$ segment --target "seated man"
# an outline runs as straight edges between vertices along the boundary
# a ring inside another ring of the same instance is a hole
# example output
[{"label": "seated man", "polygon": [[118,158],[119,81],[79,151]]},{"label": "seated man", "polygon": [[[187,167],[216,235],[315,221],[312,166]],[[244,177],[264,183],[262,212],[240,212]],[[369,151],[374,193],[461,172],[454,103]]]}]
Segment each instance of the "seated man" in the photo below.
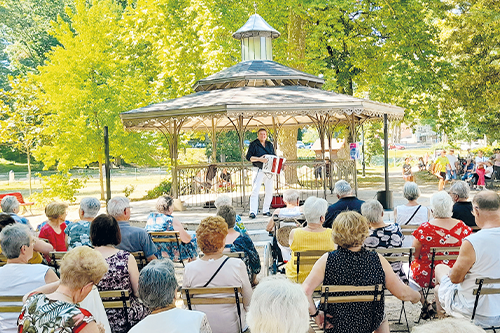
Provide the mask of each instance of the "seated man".
[{"label": "seated man", "polygon": [[449,194],[454,202],[453,209],[453,213],[452,218],[460,220],[470,227],[476,227],[475,218],[472,213],[473,209],[472,203],[468,200],[470,193],[470,188],[468,184],[464,181],[458,181],[452,185],[450,189]]},{"label": "seated man", "polygon": [[327,212],[323,227],[328,228],[332,228],[333,222],[339,213],[350,210],[355,211],[361,214],[361,206],[365,201],[360,200],[354,195],[351,187],[349,183],[344,180],[340,180],[335,183],[334,188],[334,192],[338,198],[337,202],[329,206]]},{"label": "seated man", "polygon": [[116,247],[122,250],[130,252],[134,252],[143,251],[148,261],[156,259],[157,248],[153,242],[149,234],[142,228],[130,226],[129,221],[131,216],[130,211],[130,200],[124,197],[114,197],[108,202],[107,209],[108,213],[118,221],[121,233],[121,243]]},{"label": "seated man", "polygon": [[[484,191],[476,195],[473,200],[473,210],[477,223],[481,230],[464,238],[456,263],[451,269],[445,265],[436,265],[436,280],[440,285],[435,287],[439,297],[438,308],[438,315],[444,315],[443,310],[450,315],[454,314],[466,316],[470,318],[472,314],[476,297],[473,293],[473,289],[478,286],[474,283],[477,278],[485,277],[490,278],[500,278],[500,254],[497,243],[500,238],[500,197],[493,191]],[[497,326],[500,322],[500,295],[485,295],[480,297],[475,318],[475,324],[486,327]]]},{"label": "seated man", "polygon": [[79,214],[80,220],[69,224],[64,231],[67,236],[68,251],[76,247],[81,246],[91,246],[90,237],[90,224],[98,214],[101,207],[100,201],[98,199],[91,197],[87,197],[82,199],[80,203]]}]

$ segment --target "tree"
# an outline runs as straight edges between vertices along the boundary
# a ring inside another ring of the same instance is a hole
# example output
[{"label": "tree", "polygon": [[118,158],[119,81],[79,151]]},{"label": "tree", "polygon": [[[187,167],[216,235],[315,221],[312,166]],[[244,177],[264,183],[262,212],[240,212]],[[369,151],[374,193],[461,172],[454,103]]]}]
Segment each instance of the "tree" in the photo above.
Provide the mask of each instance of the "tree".
[{"label": "tree", "polygon": [[46,115],[46,102],[38,98],[40,87],[28,78],[11,79],[10,84],[12,88],[10,91],[0,90],[0,142],[11,146],[27,155],[29,186],[29,194],[32,195],[31,176],[31,165],[32,151],[38,146],[41,141],[41,133],[46,125],[43,120]]}]

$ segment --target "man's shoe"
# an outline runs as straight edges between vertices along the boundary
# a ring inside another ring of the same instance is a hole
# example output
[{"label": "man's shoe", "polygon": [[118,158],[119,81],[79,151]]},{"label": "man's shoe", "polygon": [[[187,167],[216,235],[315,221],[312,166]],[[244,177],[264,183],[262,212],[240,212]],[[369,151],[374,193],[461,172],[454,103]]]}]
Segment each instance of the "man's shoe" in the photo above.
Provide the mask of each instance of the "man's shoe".
[{"label": "man's shoe", "polygon": [[271,213],[269,212],[263,213],[264,216],[266,216],[270,217],[271,215]]},{"label": "man's shoe", "polygon": [[249,216],[249,218],[254,219],[256,218],[256,215],[254,213],[250,213]]}]

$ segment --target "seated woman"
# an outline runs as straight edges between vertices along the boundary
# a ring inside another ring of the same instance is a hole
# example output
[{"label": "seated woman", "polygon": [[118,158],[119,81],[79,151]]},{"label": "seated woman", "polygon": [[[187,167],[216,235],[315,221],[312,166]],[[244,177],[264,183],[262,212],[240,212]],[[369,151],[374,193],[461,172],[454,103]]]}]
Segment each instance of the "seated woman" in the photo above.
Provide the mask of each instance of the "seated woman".
[{"label": "seated woman", "polygon": [[[106,263],[100,254],[88,247],[80,247],[67,252],[61,264],[61,281],[59,285],[55,284],[40,288],[34,292],[24,297],[27,298],[18,321],[18,332],[46,332],[50,333],[61,332],[100,333],[101,328],[95,321],[91,313],[77,305],[91,292],[93,285],[98,283],[107,270]],[[50,286],[54,288],[46,295],[39,292]],[[50,316],[50,320],[46,319]]]},{"label": "seated woman", "polygon": [[[225,240],[228,233],[228,228],[226,223],[222,217],[217,216],[215,217],[208,217],[202,220],[196,231],[198,241],[201,251],[205,254],[201,259],[191,262],[186,265],[183,279],[183,288],[222,287],[234,286],[235,287],[242,287],[243,301],[240,305],[242,327],[243,332],[247,327],[245,318],[252,294],[252,290],[245,265],[240,259],[224,257]],[[232,304],[211,304],[207,305],[194,305],[193,309],[206,313],[211,328],[214,333],[240,333],[240,323],[236,306]]]},{"label": "seated woman", "polygon": [[[232,206],[232,199],[229,195],[225,194],[220,194],[222,195],[218,195],[214,202],[214,205],[217,209],[223,206]],[[236,214],[236,220],[234,228],[236,231],[240,231],[244,233],[247,233],[246,229],[243,223],[239,214]]]},{"label": "seated woman", "polygon": [[[28,262],[33,256],[35,242],[27,226],[17,223],[8,214],[0,214],[2,218],[0,226],[8,222],[6,226],[1,229],[0,238],[0,242],[1,250],[7,259],[7,263],[0,268],[0,296],[23,296],[27,293],[39,287],[59,280],[54,271],[47,266],[39,264],[28,264]],[[16,332],[18,313],[4,313],[0,312],[0,332]]]},{"label": "seated woman", "polygon": [[300,285],[294,283],[280,276],[274,276],[265,278],[255,289],[252,298],[247,319],[251,333],[305,333],[309,331],[308,301]]},{"label": "seated woman", "polygon": [[225,251],[234,252],[244,252],[245,256],[243,260],[246,266],[249,279],[252,285],[257,285],[257,275],[261,269],[260,257],[251,239],[248,234],[239,232],[234,229],[236,214],[232,206],[222,206],[218,208],[217,215],[223,218],[228,226],[228,233],[225,240]]},{"label": "seated woman", "polygon": [[450,187],[449,194],[452,199],[454,203],[452,211],[452,218],[460,220],[470,227],[476,227],[475,217],[472,213],[473,208],[472,203],[468,200],[470,193],[470,188],[468,184],[464,181],[457,181]]},{"label": "seated woman", "polygon": [[157,213],[150,213],[147,219],[147,223],[145,227],[146,231],[151,232],[174,231],[179,231],[180,241],[180,250],[176,243],[156,243],[158,250],[162,257],[169,258],[174,261],[185,260],[191,261],[196,259],[197,255],[197,244],[195,236],[191,237],[186,231],[181,223],[171,215],[173,212],[173,198],[167,195],[158,198],[156,205]]},{"label": "seated woman", "polygon": [[173,333],[177,332],[194,333],[212,333],[206,315],[201,312],[177,308],[174,303],[178,286],[172,261],[168,259],[155,259],[148,264],[141,272],[139,278],[139,294],[141,299],[153,312],[137,324],[128,332],[133,333]]},{"label": "seated woman", "polygon": [[470,180],[475,172],[475,165],[473,160],[469,158],[466,161],[466,165],[464,169],[464,175],[462,176],[462,180],[465,181],[470,181]]},{"label": "seated woman", "polygon": [[8,214],[17,222],[23,224],[27,225],[30,229],[32,227],[31,226],[28,219],[24,217],[22,217],[18,215],[20,206],[19,202],[15,196],[9,195],[10,196],[6,196],[1,200],[0,204],[3,213]]},{"label": "seated woman", "polygon": [[[433,218],[428,222],[422,224],[413,233],[414,238],[413,245],[415,249],[414,258],[410,266],[412,280],[416,282],[420,288],[433,287],[435,283],[435,276],[430,276],[431,270],[432,254],[429,249],[432,247],[460,247],[464,238],[472,233],[472,229],[459,220],[451,218],[452,214],[453,202],[450,196],[443,190],[432,195],[430,201]],[[423,317],[431,316],[436,312],[432,309],[430,304],[425,304],[422,296],[422,313]],[[451,267],[455,264],[455,260],[444,261],[436,260],[434,266],[443,263]]]},{"label": "seated woman", "polygon": [[382,283],[395,296],[401,300],[417,303],[420,298],[419,293],[404,285],[385,258],[375,252],[366,250],[362,245],[369,234],[369,226],[367,220],[357,212],[347,211],[339,214],[333,222],[333,241],[338,245],[338,249],[332,252],[324,254],[315,264],[302,286],[309,300],[309,315],[313,317],[320,328],[325,327],[325,332],[330,333],[356,332],[358,333],[389,332],[388,320],[384,320],[384,298],[377,302],[374,310],[372,302],[354,303],[343,303],[329,304],[325,314],[321,307],[317,309],[312,297],[314,290],[321,285],[339,285],[368,286]]},{"label": "seated woman", "polygon": [[[307,223],[307,227],[293,229],[290,233],[289,239],[290,247],[292,251],[292,259],[294,252],[299,251],[322,250],[326,252],[333,251],[335,247],[332,237],[332,229],[321,226],[325,220],[328,204],[324,199],[318,198],[311,196],[305,202],[303,208]],[[285,267],[286,275],[293,282],[297,282],[297,268],[293,260],[289,260]],[[307,265],[301,264],[299,270],[298,282],[301,283],[306,279],[311,269],[311,265]]]},{"label": "seated woman", "polygon": [[130,308],[126,311],[123,309],[105,309],[113,333],[128,332],[131,327],[147,316],[150,312],[148,308],[138,300],[138,285],[139,273],[136,261],[133,255],[128,252],[115,248],[121,241],[121,233],[118,223],[115,218],[110,215],[102,214],[95,218],[91,224],[90,233],[90,237],[92,244],[95,248],[102,256],[110,268],[97,285],[98,291],[121,290],[128,290],[130,297]]},{"label": "seated woman", "polygon": [[68,205],[64,203],[54,202],[50,202],[45,208],[45,213],[48,219],[48,223],[46,224],[40,229],[39,238],[47,239],[52,246],[53,246],[55,251],[67,251],[66,238],[65,230],[66,226],[65,219],[67,215],[67,211]]},{"label": "seated woman", "polygon": [[[403,243],[404,238],[400,226],[396,224],[392,224],[386,225],[383,219],[383,207],[378,200],[372,199],[373,200],[368,200],[362,204],[361,209],[362,214],[368,221],[370,228],[370,234],[364,242],[363,246],[368,249],[374,249],[381,248],[385,249],[394,248],[401,248]],[[403,263],[400,261],[390,263],[393,270],[405,284],[408,284],[408,279],[403,270]],[[398,254],[386,254],[383,256],[398,256]]]}]

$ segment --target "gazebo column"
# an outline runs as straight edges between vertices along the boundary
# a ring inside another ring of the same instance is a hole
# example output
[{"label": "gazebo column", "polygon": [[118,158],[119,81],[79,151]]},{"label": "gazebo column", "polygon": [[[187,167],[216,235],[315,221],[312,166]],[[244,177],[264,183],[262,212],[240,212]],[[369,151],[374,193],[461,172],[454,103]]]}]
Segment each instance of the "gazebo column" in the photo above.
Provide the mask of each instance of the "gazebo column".
[{"label": "gazebo column", "polygon": [[[353,110],[353,112],[349,118],[349,123],[350,135],[354,144],[357,142],[356,119],[356,118]],[[354,183],[356,196],[357,196],[358,189],[357,178],[357,164],[355,159],[354,162],[353,179]]]},{"label": "gazebo column", "polygon": [[211,163],[215,163],[217,162],[216,157],[217,152],[216,151],[217,146],[216,127],[216,123],[214,118],[213,116],[211,120],[212,126],[212,133],[211,137],[212,145],[212,159]]},{"label": "gazebo column", "polygon": [[173,119],[170,123],[169,130],[170,136],[170,143],[169,141],[170,154],[172,173],[172,191],[173,197],[177,199],[179,194],[178,189],[178,176],[177,172],[178,160],[178,140],[180,129],[182,125],[182,121],[176,120],[178,119]]}]

